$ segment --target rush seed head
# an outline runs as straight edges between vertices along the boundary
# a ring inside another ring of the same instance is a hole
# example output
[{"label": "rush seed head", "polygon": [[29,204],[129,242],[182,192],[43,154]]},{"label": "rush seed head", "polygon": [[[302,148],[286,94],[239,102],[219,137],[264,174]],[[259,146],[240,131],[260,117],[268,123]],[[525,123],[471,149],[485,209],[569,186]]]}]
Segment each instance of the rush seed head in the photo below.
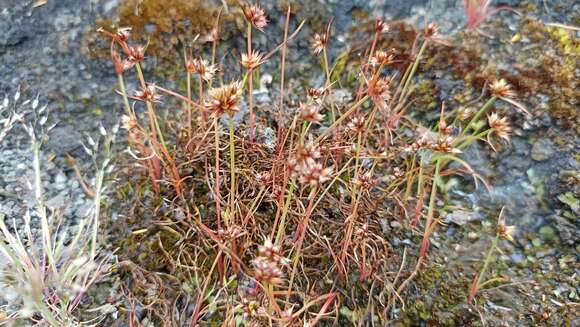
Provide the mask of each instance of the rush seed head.
[{"label": "rush seed head", "polygon": [[118,75],[122,75],[124,71],[123,62],[123,61],[117,51],[111,50],[111,55],[115,71],[116,74]]},{"label": "rush seed head", "polygon": [[309,139],[307,143],[302,146],[299,147],[296,152],[296,159],[299,163],[303,163],[310,159],[314,159],[315,160],[320,158],[321,154],[319,149],[312,139]]},{"label": "rush seed head", "polygon": [[284,275],[282,271],[276,262],[271,261],[264,257],[258,257],[252,261],[254,276],[258,281],[262,282],[266,282],[270,284],[277,285],[283,282]]},{"label": "rush seed head", "polygon": [[117,37],[120,42],[127,42],[130,36],[132,29],[131,27],[122,27],[117,29],[116,34]]},{"label": "rush seed head", "polygon": [[317,105],[309,105],[302,103],[300,103],[299,111],[300,113],[300,117],[302,120],[311,122],[315,123],[319,123],[323,120],[324,116],[323,115],[319,113],[320,109],[321,108]]},{"label": "rush seed head", "polygon": [[460,107],[457,112],[457,116],[460,121],[465,121],[472,117],[475,113],[477,111],[471,107]]},{"label": "rush seed head", "polygon": [[505,79],[498,79],[500,80],[495,80],[490,86],[490,91],[493,96],[500,97],[508,98],[515,97],[515,93]]},{"label": "rush seed head", "polygon": [[456,154],[463,152],[453,146],[454,141],[452,137],[448,136],[445,137],[441,137],[436,141],[429,144],[428,145],[429,148],[434,151],[438,152]]},{"label": "rush seed head", "polygon": [[364,189],[369,190],[373,188],[378,185],[378,180],[373,176],[372,172],[368,171],[359,175],[358,179],[354,181],[356,184]]},{"label": "rush seed head", "polygon": [[375,77],[367,82],[368,94],[376,105],[383,110],[387,106],[386,102],[390,100],[391,96],[390,89],[391,79],[388,77]]},{"label": "rush seed head", "polygon": [[329,180],[331,176],[332,170],[331,168],[323,168],[322,164],[312,159],[307,159],[301,168],[299,180],[301,184],[308,185],[312,187],[315,187]]},{"label": "rush seed head", "polygon": [[319,100],[322,96],[327,95],[328,95],[329,91],[327,88],[308,88],[307,91],[307,95],[314,100]]},{"label": "rush seed head", "polygon": [[280,246],[276,245],[274,245],[270,239],[266,238],[263,244],[258,247],[258,252],[261,257],[264,257],[271,261],[281,263],[279,264],[283,264],[285,263],[285,259],[283,258]]},{"label": "rush seed head", "polygon": [[507,117],[500,117],[497,113],[493,113],[488,116],[488,123],[491,130],[490,134],[494,134],[501,138],[507,142],[510,140],[510,136],[511,128],[507,120]]},{"label": "rush seed head", "polygon": [[377,50],[374,55],[370,58],[369,62],[371,65],[388,64],[392,62],[394,58],[394,56],[389,51]]},{"label": "rush seed head", "polygon": [[319,55],[326,48],[328,41],[328,35],[325,33],[319,34],[321,33],[316,33],[311,41],[312,48],[315,55]]},{"label": "rush seed head", "polygon": [[232,114],[240,110],[237,105],[241,95],[239,82],[235,81],[217,88],[211,88],[208,92],[210,98],[206,105],[207,109],[219,116],[224,113]]},{"label": "rush seed head", "polygon": [[217,70],[216,65],[210,65],[207,60],[199,58],[194,59],[188,58],[186,61],[186,68],[189,73],[196,74],[200,75],[204,80],[208,82],[212,80]]},{"label": "rush seed head", "polygon": [[129,131],[132,130],[138,126],[138,125],[135,119],[134,118],[127,115],[123,115],[121,118],[121,128],[122,128]]},{"label": "rush seed head", "polygon": [[263,28],[267,26],[268,22],[264,10],[258,5],[253,5],[243,8],[244,15],[247,21],[253,25],[257,30],[263,31]]},{"label": "rush seed head", "polygon": [[426,25],[424,29],[424,36],[426,39],[430,39],[435,38],[439,36],[439,27],[437,24],[433,23],[430,23]]},{"label": "rush seed head", "polygon": [[453,126],[448,125],[444,120],[440,122],[439,129],[440,133],[445,135],[449,135],[451,134],[453,130]]},{"label": "rush seed head", "polygon": [[508,226],[505,221],[505,218],[503,214],[503,208],[498,219],[498,224],[496,230],[497,235],[500,237],[509,241],[513,241],[513,235],[516,231],[516,227],[514,226]]},{"label": "rush seed head", "polygon": [[390,26],[382,20],[378,19],[377,18],[375,25],[375,32],[381,34],[386,33],[390,31]]},{"label": "rush seed head", "polygon": [[360,115],[354,115],[351,119],[347,124],[347,129],[355,133],[360,133],[364,130],[365,124],[365,120],[363,116],[359,114]]},{"label": "rush seed head", "polygon": [[156,87],[155,84],[147,84],[146,87],[134,92],[133,98],[146,102],[160,102],[161,96],[161,95],[157,93]]},{"label": "rush seed head", "polygon": [[142,61],[145,59],[145,55],[146,47],[144,46],[135,46],[133,47],[127,47],[128,51],[127,56],[128,54],[129,60],[133,63],[137,63]]},{"label": "rush seed head", "polygon": [[248,69],[253,69],[257,67],[263,63],[264,61],[263,57],[265,56],[258,51],[255,50],[248,54],[244,52],[241,56],[241,62],[242,66]]}]

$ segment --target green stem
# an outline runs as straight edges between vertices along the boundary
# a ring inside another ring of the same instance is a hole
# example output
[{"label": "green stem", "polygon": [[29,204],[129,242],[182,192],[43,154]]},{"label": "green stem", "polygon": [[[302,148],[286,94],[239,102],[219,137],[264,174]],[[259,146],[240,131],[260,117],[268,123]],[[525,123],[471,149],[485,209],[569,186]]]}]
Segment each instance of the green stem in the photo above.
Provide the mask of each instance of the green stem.
[{"label": "green stem", "polygon": [[[193,134],[192,131],[192,110],[190,102],[186,102],[188,125],[187,123],[188,129],[188,138],[191,138]],[[191,74],[188,70],[187,75],[187,94],[188,100],[192,100],[191,79]]]},{"label": "green stem", "polygon": [[133,113],[130,106],[127,94],[123,76],[124,75],[120,74],[118,76],[118,83],[120,88],[124,103],[125,107],[125,109],[130,117],[133,117]]},{"label": "green stem", "polygon": [[40,159],[40,149],[41,145],[39,141],[33,140],[32,144],[33,156],[33,163],[35,187],[35,197],[37,204],[38,212],[41,222],[41,227],[43,238],[43,250],[46,255],[50,267],[56,272],[56,268],[51,241],[50,231],[48,218],[43,196],[43,190],[41,178]]},{"label": "green stem", "polygon": [[491,261],[493,253],[497,246],[497,244],[499,240],[499,235],[496,235],[496,236],[492,241],[491,247],[486,256],[483,267],[482,268],[476,284],[476,288],[479,288],[484,277],[486,271]]},{"label": "green stem", "polygon": [[299,258],[301,253],[303,243],[308,226],[309,221],[313,210],[314,201],[318,188],[312,188],[308,197],[309,201],[304,217],[302,220],[302,229],[298,238],[295,251],[292,258],[293,266],[289,281],[288,291],[287,293],[286,302],[288,302],[291,292]]},{"label": "green stem", "polygon": [[353,203],[355,202],[357,197],[358,189],[356,182],[358,181],[359,175],[359,160],[361,144],[362,137],[362,133],[360,131],[357,136],[357,142],[355,148],[355,170],[354,179],[355,183],[353,187],[352,198]]},{"label": "green stem", "polygon": [[[326,78],[326,83],[325,87],[329,86],[331,82],[330,70],[329,69],[328,57],[326,47],[324,47],[323,50],[323,67],[325,72]],[[333,123],[336,119],[335,109],[333,104],[331,104],[331,120]]]},{"label": "green stem", "polygon": [[467,126],[463,129],[458,138],[458,139],[465,135],[465,134],[479,119],[493,104],[497,98],[497,97],[493,96],[484,104],[476,114],[470,121]]},{"label": "green stem", "polygon": [[91,261],[94,261],[96,256],[97,240],[99,224],[101,193],[104,177],[104,171],[101,169],[97,171],[95,180],[96,180],[95,190],[94,205],[94,210],[95,208],[94,214],[93,229],[91,247],[91,258],[90,256]]},{"label": "green stem", "polygon": [[475,135],[468,137],[470,138],[464,138],[466,139],[462,143],[457,146],[458,149],[462,149],[472,144],[474,141],[479,139],[485,136],[491,132],[491,129],[487,129],[487,130],[481,132]]},{"label": "green stem", "polygon": [[422,45],[417,56],[410,72],[405,81],[404,86],[399,99],[401,102],[405,97],[407,92],[416,71],[423,53],[429,41],[425,40]]},{"label": "green stem", "polygon": [[[253,100],[253,71],[250,65],[247,71],[247,75],[249,75],[248,96],[248,104],[250,117],[249,128],[249,137],[250,143],[253,143],[254,135],[254,123]],[[247,28],[247,52],[248,58],[252,58],[252,25],[248,21]]]},{"label": "green stem", "polygon": [[410,195],[414,179],[413,172],[415,168],[416,162],[416,153],[414,153],[412,158],[411,161],[411,166],[407,173],[407,180],[406,191],[405,191],[403,200],[406,204],[408,198]]},{"label": "green stem", "polygon": [[288,212],[289,206],[292,200],[296,185],[296,179],[292,178],[288,192],[288,194],[285,202],[280,220],[276,237],[276,244],[280,244],[280,242],[285,230],[286,217]]},{"label": "green stem", "polygon": [[230,113],[229,118],[229,144],[230,166],[231,183],[230,186],[230,218],[234,218],[234,211],[235,189],[235,168],[236,170],[235,163],[235,155],[234,132],[234,115]]},{"label": "green stem", "polygon": [[221,205],[220,182],[220,161],[219,128],[219,124],[218,119],[216,116],[214,120],[215,132],[214,131],[215,137],[214,136],[215,145],[215,190],[216,212],[217,224],[218,228],[221,228]]},{"label": "green stem", "polygon": [[431,234],[431,228],[435,207],[435,203],[437,191],[437,181],[439,178],[439,174],[441,161],[440,159],[436,159],[435,171],[433,176],[432,185],[427,216],[423,238],[423,243],[420,252],[421,257],[425,256],[428,248],[427,243],[428,245],[428,240]]},{"label": "green stem", "polygon": [[[155,113],[154,107],[150,101],[146,101],[146,105],[148,110],[148,114],[150,118],[152,126],[152,132],[154,136],[156,132],[162,145],[167,151],[166,147],[162,132],[161,132],[159,123]],[[139,63],[135,65],[140,80],[143,88],[147,87],[146,86],[143,73],[141,67]]]}]

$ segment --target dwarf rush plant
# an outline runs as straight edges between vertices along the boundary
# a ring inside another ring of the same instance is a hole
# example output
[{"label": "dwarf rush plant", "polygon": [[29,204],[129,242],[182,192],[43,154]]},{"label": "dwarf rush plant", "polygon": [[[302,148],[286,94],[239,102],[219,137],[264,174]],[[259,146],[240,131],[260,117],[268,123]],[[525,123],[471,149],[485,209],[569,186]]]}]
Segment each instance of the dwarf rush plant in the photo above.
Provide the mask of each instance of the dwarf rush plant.
[{"label": "dwarf rush plant", "polygon": [[[137,325],[136,308],[146,308],[148,317],[164,326],[211,324],[256,326],[328,324],[342,322],[340,307],[346,303],[367,315],[374,314],[382,326],[388,322],[392,309],[404,304],[400,296],[428,259],[430,239],[440,221],[437,203],[450,175],[468,176],[489,188],[488,183],[461,157],[464,150],[476,142],[488,143],[498,149],[497,140],[509,141],[510,124],[493,109],[498,100],[526,112],[505,80],[490,81],[483,93],[487,97],[479,109],[446,108],[444,101],[435,114],[437,121],[424,121],[414,116],[417,82],[428,53],[451,44],[434,23],[426,23],[408,49],[389,47],[383,42],[391,31],[387,22],[378,19],[355,68],[356,78],[351,84],[335,69],[337,60],[329,50],[333,43],[331,20],[324,29],[310,36],[313,56],[322,60],[319,70],[321,85],[311,85],[304,90],[286,81],[289,45],[298,37],[305,22],[294,22],[288,7],[282,42],[266,52],[255,49],[254,30],[271,35],[266,12],[259,5],[249,4],[235,9],[247,27],[243,36],[247,45],[235,61],[241,66],[233,69],[226,64],[230,52],[220,53],[219,16],[209,36],[196,38],[184,46],[185,61],[182,88],[173,90],[148,81],[146,47],[132,43],[130,27],[99,27],[99,32],[109,40],[118,83],[117,90],[125,105],[124,125],[128,138],[129,165],[137,166],[128,175],[123,200],[138,202],[129,210],[140,226],[128,232],[126,243],[141,251],[154,251],[149,258],[130,254],[122,266],[135,278],[126,290],[131,300],[126,303],[128,325]],[[413,232],[415,243],[404,251],[414,258],[414,269],[395,255],[381,224],[381,218],[397,221]],[[254,84],[267,62],[279,69],[279,88],[270,93],[277,98],[266,105],[256,102]],[[132,91],[125,88],[125,79],[133,79],[141,89]],[[351,94],[343,98],[337,97],[339,87]],[[142,295],[156,289],[155,299]],[[193,41],[200,53],[193,53]]]}]

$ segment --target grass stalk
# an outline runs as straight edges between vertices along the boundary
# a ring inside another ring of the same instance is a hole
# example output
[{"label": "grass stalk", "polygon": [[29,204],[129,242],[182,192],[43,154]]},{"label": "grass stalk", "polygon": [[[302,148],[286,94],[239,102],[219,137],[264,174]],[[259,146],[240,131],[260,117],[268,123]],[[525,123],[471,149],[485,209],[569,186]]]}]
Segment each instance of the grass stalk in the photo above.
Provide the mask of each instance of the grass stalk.
[{"label": "grass stalk", "polygon": [[[190,102],[186,102],[187,116],[188,136],[188,140],[192,138],[193,134],[192,125],[192,110]],[[192,98],[192,94],[191,83],[192,75],[188,70],[187,73],[187,77],[186,75],[187,83],[186,87],[187,89],[187,97],[191,102]]]},{"label": "grass stalk", "polygon": [[215,130],[214,134],[215,156],[215,190],[216,212],[216,216],[217,224],[218,228],[221,228],[221,206],[220,183],[220,152],[219,121],[217,117],[214,120],[214,124]]},{"label": "grass stalk", "polygon": [[404,83],[404,86],[401,92],[401,94],[399,99],[400,103],[407,95],[408,90],[412,80],[416,72],[423,53],[425,50],[428,43],[428,42],[429,41],[425,40],[422,45],[412,66],[411,70]]},{"label": "grass stalk", "polygon": [[[235,208],[236,186],[236,165],[235,154],[234,131],[234,115],[230,113],[229,118],[229,146],[230,168],[230,218],[235,217]],[[232,221],[236,221],[233,218]]]},{"label": "grass stalk", "polygon": [[116,77],[118,77],[118,82],[120,89],[121,94],[123,98],[125,109],[127,113],[130,117],[134,117],[134,114],[129,103],[128,96],[126,90],[123,74],[120,74]]},{"label": "grass stalk", "polygon": [[57,270],[54,255],[50,230],[50,223],[48,218],[47,209],[44,202],[42,181],[41,177],[40,160],[40,151],[41,143],[36,140],[32,140],[33,162],[34,178],[35,198],[37,206],[37,211],[40,218],[43,241],[43,251],[46,255],[50,267],[55,273]]},{"label": "grass stalk", "polygon": [[[252,145],[254,138],[254,120],[255,120],[253,108],[253,70],[250,66],[247,69],[247,74],[249,79],[248,82],[248,96],[249,116],[250,114],[249,121],[249,140]],[[248,58],[252,58],[252,24],[248,21],[247,28],[247,52]]]},{"label": "grass stalk", "polygon": [[456,139],[460,140],[466,133],[469,129],[473,127],[473,126],[479,119],[493,104],[496,101],[497,97],[493,96],[485,103],[469,122],[466,126],[461,132],[458,138]]},{"label": "grass stalk", "polygon": [[435,169],[432,181],[432,185],[431,190],[428,210],[423,239],[420,251],[420,257],[425,257],[427,251],[429,246],[429,238],[431,234],[432,230],[433,221],[435,206],[435,202],[437,195],[437,182],[440,177],[440,169],[441,161],[440,159],[436,159]]}]

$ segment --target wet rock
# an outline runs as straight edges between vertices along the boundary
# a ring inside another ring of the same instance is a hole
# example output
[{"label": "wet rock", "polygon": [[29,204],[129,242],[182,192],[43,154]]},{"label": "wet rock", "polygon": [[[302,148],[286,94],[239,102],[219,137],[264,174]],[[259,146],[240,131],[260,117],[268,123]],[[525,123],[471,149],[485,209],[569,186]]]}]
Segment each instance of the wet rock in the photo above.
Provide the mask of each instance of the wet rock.
[{"label": "wet rock", "polygon": [[561,241],[565,244],[571,246],[575,244],[579,244],[580,236],[580,229],[572,223],[567,219],[558,215],[551,217],[554,221],[553,225],[557,231]]},{"label": "wet rock", "polygon": [[54,177],[54,185],[55,183],[57,187],[62,189],[63,188],[67,185],[64,184],[67,182],[67,178],[65,174],[64,176],[64,173],[60,172]]},{"label": "wet rock", "polygon": [[476,218],[471,212],[463,210],[455,210],[447,215],[445,221],[446,223],[450,223],[450,222],[460,226],[463,226],[468,223],[477,219]]},{"label": "wet rock", "polygon": [[557,237],[555,229],[549,225],[545,225],[540,228],[538,232],[540,236],[544,241],[545,242],[549,243],[555,241]]},{"label": "wet rock", "polygon": [[64,207],[69,197],[67,193],[68,192],[62,192],[46,201],[46,205],[50,208],[54,208],[55,209]]},{"label": "wet rock", "polygon": [[544,161],[549,159],[553,156],[555,152],[554,145],[552,141],[548,139],[542,138],[537,141],[533,146],[531,151],[531,155],[534,160],[539,161]]},{"label": "wet rock", "polygon": [[393,220],[392,222],[391,220],[390,226],[395,229],[401,229],[403,227],[401,223],[395,220]]},{"label": "wet rock", "polygon": [[63,155],[67,153],[71,152],[80,147],[81,135],[77,129],[70,125],[63,125],[61,126],[56,126],[51,133],[49,141],[52,149],[58,155]]},{"label": "wet rock", "polygon": [[428,3],[428,0],[396,0],[390,1],[370,0],[369,4],[377,13],[391,17],[397,18],[409,16],[413,7],[418,7],[423,6]]}]

